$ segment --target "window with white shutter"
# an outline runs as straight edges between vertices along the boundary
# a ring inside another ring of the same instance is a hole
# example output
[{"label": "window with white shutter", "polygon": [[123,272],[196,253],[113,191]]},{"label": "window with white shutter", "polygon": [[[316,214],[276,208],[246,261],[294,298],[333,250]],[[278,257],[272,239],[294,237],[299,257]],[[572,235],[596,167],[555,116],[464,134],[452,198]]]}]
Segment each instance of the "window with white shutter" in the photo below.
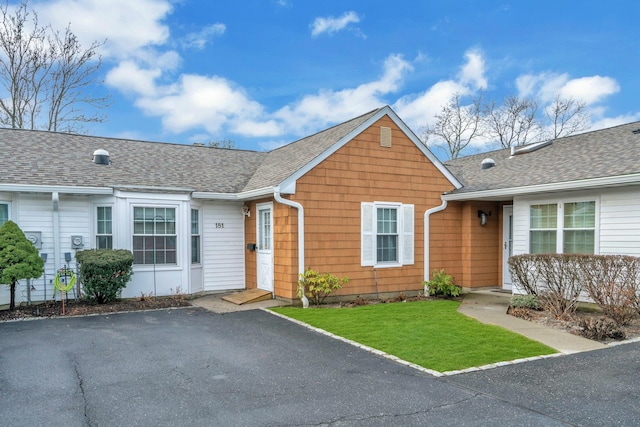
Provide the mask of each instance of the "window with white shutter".
[{"label": "window with white shutter", "polygon": [[386,267],[398,267],[404,265],[410,265],[414,263],[414,205],[406,205],[399,203],[375,202],[371,203],[363,202],[361,206],[361,266],[373,266],[377,268]]}]

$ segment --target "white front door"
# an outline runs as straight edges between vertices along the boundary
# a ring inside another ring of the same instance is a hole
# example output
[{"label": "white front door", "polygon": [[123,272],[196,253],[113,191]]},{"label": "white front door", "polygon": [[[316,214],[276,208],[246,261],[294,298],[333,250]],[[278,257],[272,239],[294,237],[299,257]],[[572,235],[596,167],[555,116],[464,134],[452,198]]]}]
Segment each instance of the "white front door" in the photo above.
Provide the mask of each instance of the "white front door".
[{"label": "white front door", "polygon": [[502,288],[506,290],[512,290],[512,282],[511,275],[509,271],[508,259],[513,255],[513,206],[503,206],[503,242],[502,246],[503,250],[503,281]]},{"label": "white front door", "polygon": [[273,203],[257,204],[257,288],[272,292],[274,291],[273,245]]}]

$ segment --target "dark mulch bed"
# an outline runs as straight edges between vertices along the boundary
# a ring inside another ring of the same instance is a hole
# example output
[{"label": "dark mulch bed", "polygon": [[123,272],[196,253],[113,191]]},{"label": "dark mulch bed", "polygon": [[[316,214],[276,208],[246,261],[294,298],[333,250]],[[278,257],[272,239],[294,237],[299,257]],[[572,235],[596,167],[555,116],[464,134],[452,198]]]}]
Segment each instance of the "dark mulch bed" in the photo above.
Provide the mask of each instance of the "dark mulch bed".
[{"label": "dark mulch bed", "polygon": [[[190,302],[183,296],[173,296],[171,297],[149,297],[126,300],[120,300],[106,304],[96,304],[89,301],[81,300],[70,300],[65,303],[65,316],[71,316],[95,314],[104,314],[120,312],[170,308],[190,306]],[[44,303],[34,304],[30,306],[25,305],[17,307],[14,311],[6,310],[0,310],[0,321],[14,320],[36,318],[40,317],[49,318],[62,316],[62,303],[59,301],[53,302],[49,301]]]},{"label": "dark mulch bed", "polygon": [[[592,311],[578,310],[572,317],[565,319],[556,319],[549,312],[525,308],[515,308],[511,307],[508,314],[530,321],[567,331],[573,334],[596,340],[603,343],[640,338],[640,317],[634,318],[628,325],[618,326],[600,311]],[[585,328],[585,325],[591,326]]]}]

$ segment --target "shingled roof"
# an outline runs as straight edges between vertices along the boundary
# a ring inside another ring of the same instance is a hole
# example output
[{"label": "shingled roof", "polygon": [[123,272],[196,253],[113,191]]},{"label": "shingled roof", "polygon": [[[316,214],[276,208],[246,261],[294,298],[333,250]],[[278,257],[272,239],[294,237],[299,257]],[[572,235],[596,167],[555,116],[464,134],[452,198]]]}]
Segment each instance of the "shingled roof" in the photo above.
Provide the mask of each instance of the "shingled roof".
[{"label": "shingled roof", "polygon": [[[0,129],[0,184],[18,184],[126,188],[142,187],[228,193],[234,193],[242,190],[267,154],[253,151],[220,149],[203,146],[184,145],[98,137],[30,130]],[[108,166],[93,164],[92,153],[98,149],[108,150],[112,164]]]},{"label": "shingled roof", "polygon": [[[522,187],[547,184],[557,184],[590,179],[628,175],[640,173],[640,132],[633,132],[640,129],[640,121],[619,126],[556,139],[549,144],[527,153],[511,155],[510,148],[466,157],[446,162],[445,166],[462,182],[463,188],[451,192],[455,194]],[[489,157],[495,161],[495,166],[487,169],[481,169],[481,161]]]},{"label": "shingled roof", "polygon": [[269,153],[247,185],[246,191],[277,185],[310,162],[361,125],[377,113],[381,109],[376,109],[358,117],[337,125],[274,150]]},{"label": "shingled roof", "polygon": [[[174,191],[235,194],[275,186],[297,171],[368,120],[381,109],[378,109],[267,153],[263,152],[215,148],[203,146],[174,144],[78,135],[43,131],[8,129],[0,129],[0,184],[15,184],[123,188]],[[109,152],[111,164],[107,166],[92,163],[92,153],[99,148]]]}]

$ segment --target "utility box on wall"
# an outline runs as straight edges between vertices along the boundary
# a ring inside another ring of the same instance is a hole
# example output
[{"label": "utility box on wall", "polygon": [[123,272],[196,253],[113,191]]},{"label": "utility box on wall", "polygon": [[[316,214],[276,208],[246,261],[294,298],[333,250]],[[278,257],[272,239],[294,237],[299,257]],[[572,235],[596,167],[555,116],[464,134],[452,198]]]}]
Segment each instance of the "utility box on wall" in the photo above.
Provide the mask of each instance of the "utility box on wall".
[{"label": "utility box on wall", "polygon": [[39,250],[42,249],[42,240],[41,242],[42,237],[41,232],[37,231],[25,231],[24,233],[26,238],[33,244],[35,248]]},{"label": "utility box on wall", "polygon": [[78,235],[74,235],[76,236],[71,236],[71,248],[74,249],[80,249],[84,247],[83,242],[83,237]]}]

